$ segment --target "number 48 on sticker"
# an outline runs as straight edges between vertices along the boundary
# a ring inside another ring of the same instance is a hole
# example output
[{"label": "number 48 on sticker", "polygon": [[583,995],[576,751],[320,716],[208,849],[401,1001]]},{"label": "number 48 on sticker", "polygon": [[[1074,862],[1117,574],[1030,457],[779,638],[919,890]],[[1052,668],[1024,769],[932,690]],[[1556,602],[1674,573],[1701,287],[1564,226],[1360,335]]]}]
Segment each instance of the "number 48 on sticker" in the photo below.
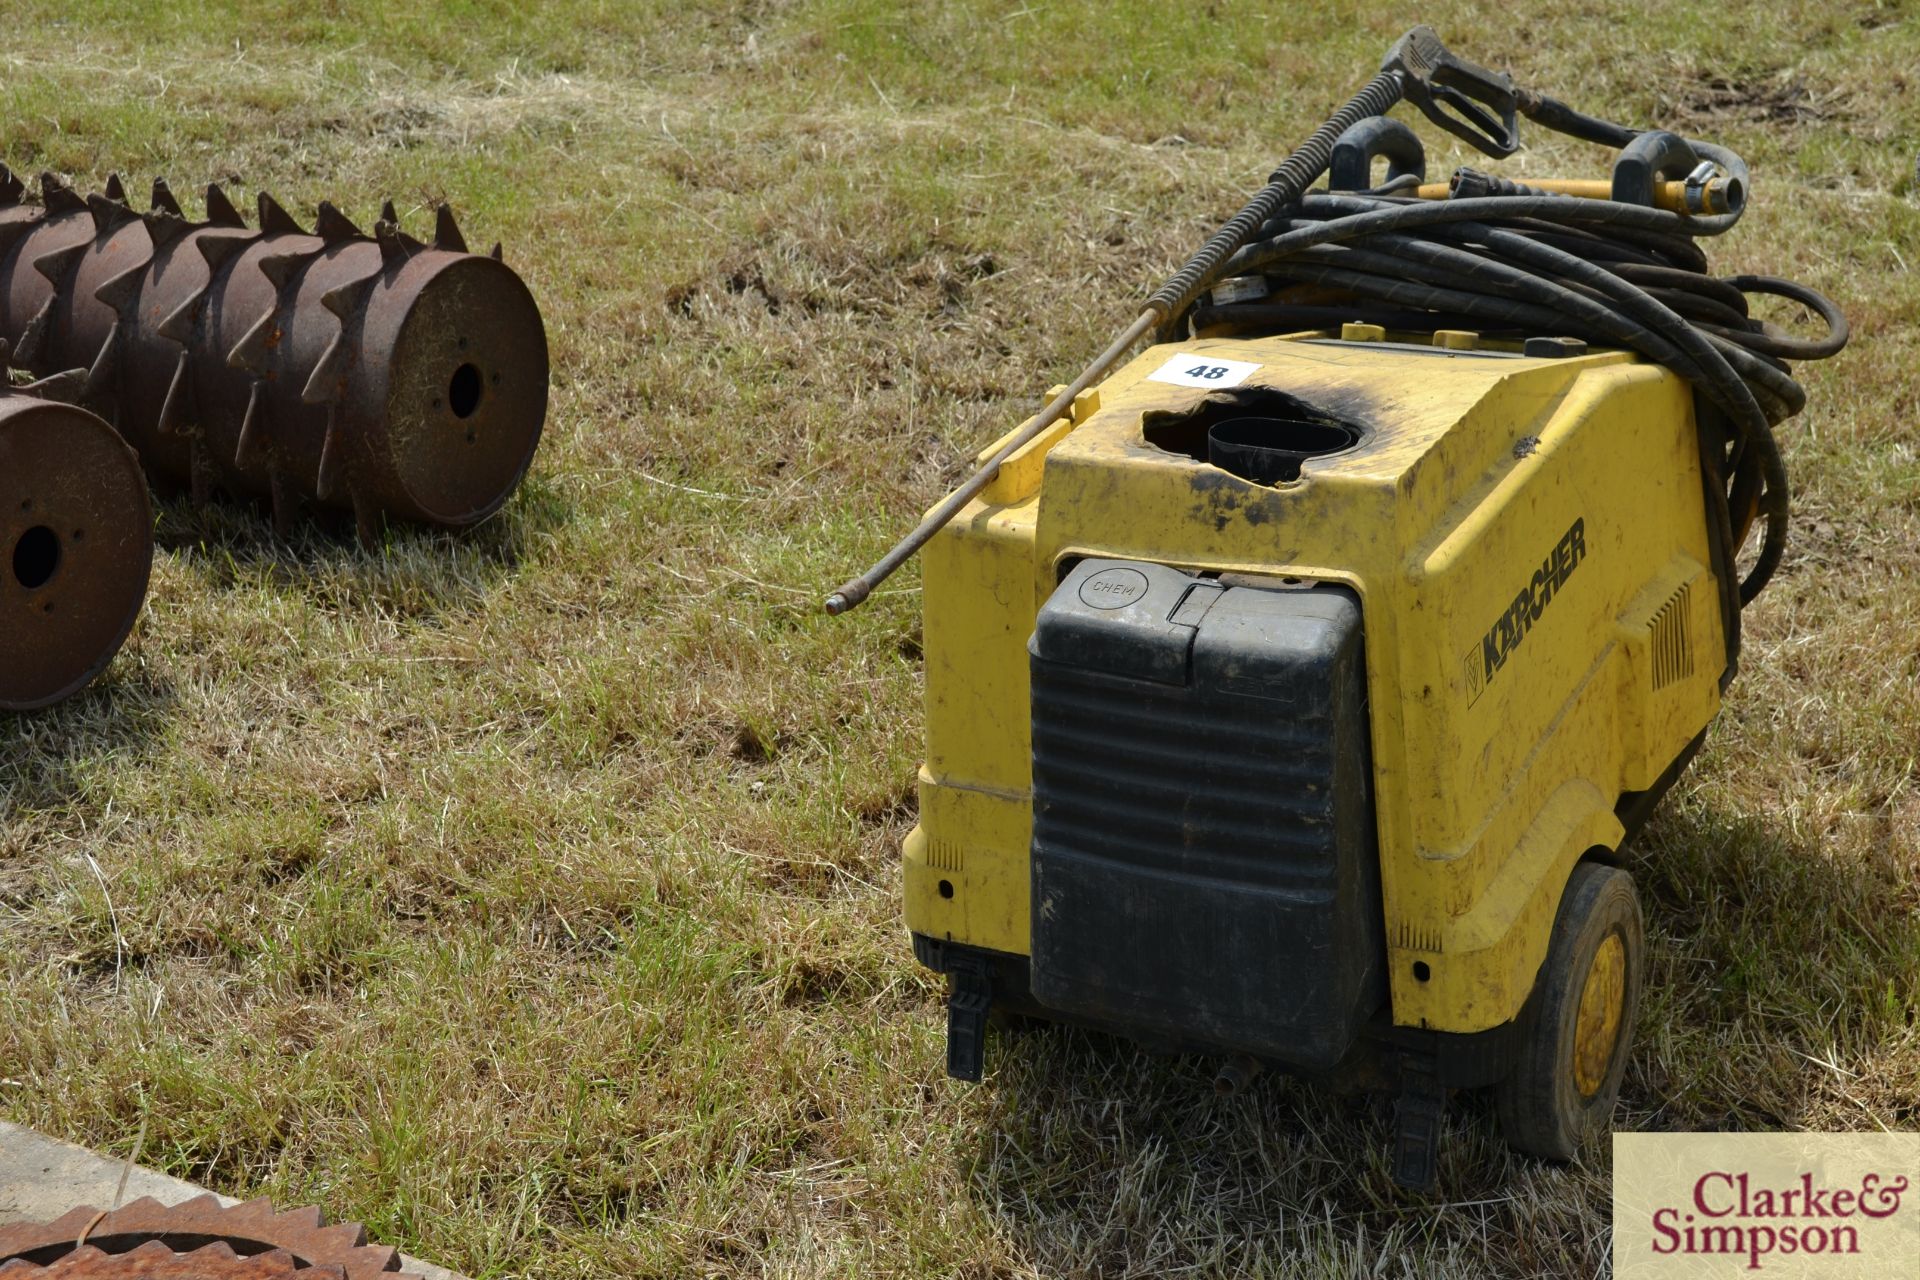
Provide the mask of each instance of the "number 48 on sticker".
[{"label": "number 48 on sticker", "polygon": [[1188,352],[1170,359],[1156,371],[1148,376],[1148,380],[1175,385],[1213,389],[1238,386],[1262,366],[1256,363],[1229,360]]}]

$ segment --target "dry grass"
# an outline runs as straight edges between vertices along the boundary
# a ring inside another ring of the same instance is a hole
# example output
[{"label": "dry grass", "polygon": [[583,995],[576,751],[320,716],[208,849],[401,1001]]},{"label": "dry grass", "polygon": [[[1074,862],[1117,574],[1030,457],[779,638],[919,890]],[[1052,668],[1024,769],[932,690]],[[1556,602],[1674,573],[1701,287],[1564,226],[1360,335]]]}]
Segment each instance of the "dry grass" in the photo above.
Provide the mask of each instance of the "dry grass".
[{"label": "dry grass", "polygon": [[[35,1],[14,7],[0,91],[13,166],[271,186],[288,204],[455,201],[474,239],[502,239],[546,307],[556,369],[549,435],[532,479],[502,516],[468,540],[397,531],[375,555],[313,533],[280,547],[251,513],[164,507],[153,597],[132,642],[99,687],[56,712],[0,724],[0,1115],[117,1152],[147,1118],[146,1159],[225,1191],[315,1202],[474,1276],[1590,1275],[1605,1267],[1609,1170],[1514,1161],[1471,1099],[1454,1113],[1438,1202],[1408,1205],[1389,1190],[1375,1118],[1276,1077],[1224,1103],[1205,1089],[1206,1067],[1075,1034],[998,1039],[983,1088],[941,1077],[939,991],[912,963],[897,919],[896,844],[911,822],[918,731],[917,600],[909,586],[837,624],[811,612],[819,591],[868,557],[1067,370],[1378,56],[1402,19],[1340,6],[1082,6],[828,3],[669,6],[269,2],[228,7]],[[1631,1128],[1920,1126],[1920,788],[1920,437],[1914,426],[1920,216],[1909,197],[1920,23],[1901,5],[1548,5],[1523,11],[1448,0],[1422,14],[1464,50],[1591,108],[1640,120],[1667,108],[1755,161],[1758,203],[1717,261],[1804,278],[1849,303],[1859,337],[1844,358],[1805,371],[1813,405],[1789,434],[1802,518],[1790,566],[1749,618],[1745,668],[1726,716],[1635,856],[1652,926],[1654,978],[1620,1120]],[[1599,158],[1546,140],[1519,173],[1580,172]]]}]

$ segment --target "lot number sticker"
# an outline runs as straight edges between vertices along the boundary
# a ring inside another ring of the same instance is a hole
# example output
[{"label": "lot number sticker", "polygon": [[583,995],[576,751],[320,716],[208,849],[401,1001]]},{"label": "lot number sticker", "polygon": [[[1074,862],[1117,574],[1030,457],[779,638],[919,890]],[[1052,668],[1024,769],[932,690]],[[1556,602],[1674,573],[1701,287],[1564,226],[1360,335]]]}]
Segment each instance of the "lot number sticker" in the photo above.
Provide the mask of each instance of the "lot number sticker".
[{"label": "lot number sticker", "polygon": [[1148,380],[1182,386],[1210,389],[1232,388],[1239,385],[1262,366],[1257,363],[1229,360],[1211,356],[1187,354],[1174,357],[1149,376]]}]

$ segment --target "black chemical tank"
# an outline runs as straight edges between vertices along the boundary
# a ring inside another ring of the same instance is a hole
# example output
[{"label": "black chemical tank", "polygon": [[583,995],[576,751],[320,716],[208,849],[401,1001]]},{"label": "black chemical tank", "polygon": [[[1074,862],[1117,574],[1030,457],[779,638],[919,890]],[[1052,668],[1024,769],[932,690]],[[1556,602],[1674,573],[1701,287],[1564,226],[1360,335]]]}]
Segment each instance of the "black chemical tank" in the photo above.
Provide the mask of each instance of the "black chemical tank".
[{"label": "black chemical tank", "polygon": [[1359,599],[1340,585],[1232,585],[1151,563],[1088,559],[1075,566],[1042,609],[1030,644],[1033,742],[1032,984],[1038,1003],[1090,1021],[1133,1026],[1187,1044],[1245,1052],[1313,1070],[1337,1064],[1386,993]]}]

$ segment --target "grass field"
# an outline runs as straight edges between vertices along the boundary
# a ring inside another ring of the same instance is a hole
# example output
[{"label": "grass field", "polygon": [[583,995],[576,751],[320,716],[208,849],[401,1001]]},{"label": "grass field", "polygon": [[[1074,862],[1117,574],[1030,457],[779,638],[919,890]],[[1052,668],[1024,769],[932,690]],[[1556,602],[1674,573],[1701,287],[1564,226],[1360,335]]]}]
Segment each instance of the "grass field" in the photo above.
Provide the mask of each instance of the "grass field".
[{"label": "grass field", "polygon": [[[555,368],[546,443],[521,494],[472,537],[394,531],[377,552],[310,532],[283,546],[253,512],[163,505],[152,598],[126,650],[94,689],[55,712],[0,721],[0,1115],[76,1141],[142,1160],[230,1193],[313,1203],[471,1276],[1591,1276],[1607,1265],[1609,1166],[1546,1167],[1507,1156],[1480,1101],[1454,1108],[1437,1203],[1395,1197],[1374,1118],[1277,1076],[1219,1101],[1204,1062],[1158,1059],[1079,1033],[996,1039],[983,1087],[943,1078],[941,990],[913,964],[898,917],[897,844],[912,822],[919,739],[917,594],[909,574],[850,620],[819,615],[821,593],[881,549],[1050,383],[1063,380],[1417,18],[1468,54],[1598,113],[1676,126],[1740,149],[1755,165],[1754,206],[1715,263],[1805,279],[1848,306],[1857,337],[1843,357],[1802,370],[1812,407],[1786,431],[1800,518],[1786,569],[1748,617],[1744,671],[1705,751],[1632,856],[1654,948],[1623,1128],[1920,1128],[1920,276],[1920,211],[1909,188],[1920,125],[1920,12],[1903,3],[1427,5],[1415,15],[1349,5],[968,4],[247,0],[233,5],[13,0],[0,79],[5,161],[22,170],[271,191],[292,209],[329,197],[366,224],[389,195],[420,230],[448,199],[475,242],[501,241],[544,305]],[[1607,157],[1538,136],[1509,173],[1587,174]]]}]

